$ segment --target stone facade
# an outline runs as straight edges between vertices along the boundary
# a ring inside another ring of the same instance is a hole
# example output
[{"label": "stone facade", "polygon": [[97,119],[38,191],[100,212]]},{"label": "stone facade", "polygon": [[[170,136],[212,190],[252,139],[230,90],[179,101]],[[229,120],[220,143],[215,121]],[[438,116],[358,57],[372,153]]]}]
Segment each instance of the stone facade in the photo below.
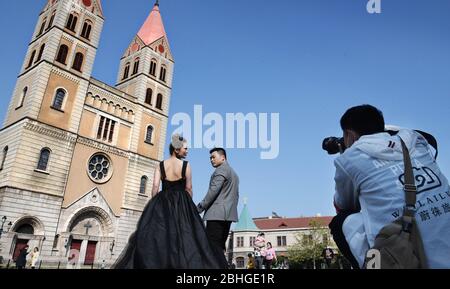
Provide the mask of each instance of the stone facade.
[{"label": "stone facade", "polygon": [[[19,249],[27,243],[31,249],[38,246],[43,263],[57,262],[74,267],[102,263],[111,264],[119,255],[135,227],[143,209],[151,197],[150,192],[155,167],[163,157],[168,118],[174,63],[165,33],[150,43],[146,43],[136,36],[121,59],[117,85],[113,87],[91,77],[92,70],[104,21],[104,16],[100,0],[85,1],[79,0],[49,0],[41,13],[11,99],[4,125],[0,132],[0,217],[7,217],[0,240],[0,256],[5,261],[14,259]],[[138,72],[123,79],[125,64],[140,58]],[[149,17],[160,19],[159,9],[156,4]],[[147,89],[153,90],[152,101],[148,101]],[[156,63],[156,73],[151,73],[151,61]]]}]

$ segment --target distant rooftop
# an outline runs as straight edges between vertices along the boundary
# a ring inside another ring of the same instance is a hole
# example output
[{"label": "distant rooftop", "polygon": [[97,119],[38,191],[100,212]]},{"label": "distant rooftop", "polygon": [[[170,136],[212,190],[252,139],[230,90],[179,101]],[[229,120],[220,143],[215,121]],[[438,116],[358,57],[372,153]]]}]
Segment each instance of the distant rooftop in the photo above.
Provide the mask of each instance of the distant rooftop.
[{"label": "distant rooftop", "polygon": [[333,217],[329,216],[322,217],[309,217],[287,218],[254,218],[253,220],[257,227],[261,230],[287,229],[309,228],[311,221],[316,221],[324,226],[328,226],[331,221]]},{"label": "distant rooftop", "polygon": [[272,212],[272,215],[268,217],[262,217],[252,218],[249,212],[247,204],[247,200],[248,199],[244,198],[244,206],[239,216],[239,219],[233,230],[235,232],[267,230],[288,229],[305,229],[310,228],[311,221],[315,221],[327,228],[333,217],[331,216],[322,216],[319,214],[313,217],[297,217],[291,218],[283,217],[279,216],[276,212]]},{"label": "distant rooftop", "polygon": [[240,215],[239,216],[239,220],[235,227],[233,231],[251,231],[255,230],[255,231],[259,230],[255,223],[251,217],[250,213],[249,213],[247,205],[244,202],[244,207]]}]

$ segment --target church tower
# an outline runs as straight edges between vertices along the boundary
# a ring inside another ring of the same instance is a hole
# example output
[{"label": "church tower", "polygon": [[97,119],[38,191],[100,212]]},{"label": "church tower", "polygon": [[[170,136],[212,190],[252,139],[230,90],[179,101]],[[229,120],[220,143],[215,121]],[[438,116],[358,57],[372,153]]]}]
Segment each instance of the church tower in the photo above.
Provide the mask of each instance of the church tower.
[{"label": "church tower", "polygon": [[9,107],[4,126],[10,126],[24,118],[28,118],[75,133],[77,132],[80,119],[81,110],[97,50],[104,21],[100,0],[49,0],[40,15],[25,57]]},{"label": "church tower", "polygon": [[152,109],[164,114],[167,114],[172,84],[172,79],[174,62],[160,12],[158,1],[154,6],[150,14],[126,50],[120,61],[120,67],[117,79],[117,83],[116,87],[121,90],[137,97],[137,100],[148,108]]},{"label": "church tower", "polygon": [[6,216],[6,224],[0,240],[0,256],[7,260],[16,257],[22,246],[39,247],[43,262],[67,262],[69,256],[76,256],[71,262],[78,267],[103,262],[112,263],[124,247],[148,201],[155,168],[163,158],[166,134],[174,63],[157,1],[143,25],[120,60],[120,68],[117,86],[111,86],[91,76],[104,19],[101,0],[49,0],[41,13],[14,90],[3,127],[0,131],[0,217]]}]

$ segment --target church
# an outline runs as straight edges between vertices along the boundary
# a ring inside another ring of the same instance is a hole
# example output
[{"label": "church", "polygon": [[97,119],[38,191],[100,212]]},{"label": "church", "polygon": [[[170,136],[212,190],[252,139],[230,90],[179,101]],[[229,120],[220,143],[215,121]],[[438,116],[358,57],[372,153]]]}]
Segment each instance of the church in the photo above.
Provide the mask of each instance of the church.
[{"label": "church", "polygon": [[154,168],[163,158],[167,129],[174,63],[157,0],[139,31],[121,56],[116,85],[111,86],[91,76],[105,18],[100,0],[49,0],[40,14],[12,95],[5,120],[0,132],[0,254],[3,264],[10,259],[11,267],[21,248],[28,244],[30,250],[38,246],[43,263],[65,265],[69,262],[78,267],[104,263],[112,264],[127,243],[145,206],[150,200]]}]

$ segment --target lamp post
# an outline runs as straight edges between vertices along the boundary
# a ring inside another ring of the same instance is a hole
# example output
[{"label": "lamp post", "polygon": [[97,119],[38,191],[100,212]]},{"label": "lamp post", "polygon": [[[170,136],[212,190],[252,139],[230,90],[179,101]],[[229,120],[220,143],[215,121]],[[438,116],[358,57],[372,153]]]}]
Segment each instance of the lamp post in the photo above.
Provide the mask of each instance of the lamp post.
[{"label": "lamp post", "polygon": [[113,239],[112,243],[110,245],[110,251],[112,255],[114,249],[115,243],[115,239]]},{"label": "lamp post", "polygon": [[[2,234],[4,231],[4,225],[7,220],[7,217],[5,216],[3,216],[1,220],[2,220],[2,224],[0,228],[0,237],[1,239]],[[12,222],[9,222],[7,225],[6,231],[7,233],[12,225]]]}]

